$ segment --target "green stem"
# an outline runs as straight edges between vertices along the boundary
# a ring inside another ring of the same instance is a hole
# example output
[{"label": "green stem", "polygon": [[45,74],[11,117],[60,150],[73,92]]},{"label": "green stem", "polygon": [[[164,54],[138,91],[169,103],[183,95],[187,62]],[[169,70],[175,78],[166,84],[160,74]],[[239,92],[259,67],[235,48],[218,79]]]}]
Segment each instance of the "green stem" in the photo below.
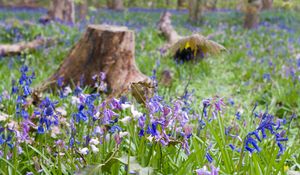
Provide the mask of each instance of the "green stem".
[{"label": "green stem", "polygon": [[131,141],[130,137],[128,137],[129,139],[128,152],[128,156],[127,165],[128,165],[126,174],[129,175],[130,169],[130,153]]},{"label": "green stem", "polygon": [[236,173],[237,171],[237,174],[240,174],[240,170],[242,165],[243,155],[245,144],[245,137],[243,140],[243,144],[242,149],[240,155],[239,161],[237,169]]}]

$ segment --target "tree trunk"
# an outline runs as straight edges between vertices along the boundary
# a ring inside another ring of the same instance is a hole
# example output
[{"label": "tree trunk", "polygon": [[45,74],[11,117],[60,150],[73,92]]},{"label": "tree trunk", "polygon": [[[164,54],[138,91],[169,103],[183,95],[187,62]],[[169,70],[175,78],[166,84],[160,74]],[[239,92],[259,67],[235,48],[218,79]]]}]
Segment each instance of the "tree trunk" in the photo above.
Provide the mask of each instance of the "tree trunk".
[{"label": "tree trunk", "polygon": [[202,6],[202,1],[204,0],[189,0],[189,20],[192,22],[198,22],[202,20],[201,18],[202,16],[203,11]]},{"label": "tree trunk", "polygon": [[259,23],[259,14],[262,7],[262,3],[261,0],[248,0],[248,3],[246,9],[245,19],[244,24],[244,28],[251,29],[257,27]]},{"label": "tree trunk", "polygon": [[53,88],[56,86],[56,81],[61,77],[63,81],[63,85],[74,83],[76,84],[83,83],[84,85],[95,86],[95,80],[91,77],[98,75],[102,72],[106,75],[105,82],[107,83],[108,93],[113,96],[117,96],[131,89],[133,94],[136,98],[143,97],[141,101],[145,101],[146,97],[151,95],[152,91],[152,83],[150,79],[139,71],[136,65],[134,56],[135,52],[135,47],[134,32],[125,27],[121,27],[102,25],[89,25],[84,35],[72,49],[67,57],[60,66],[56,73],[51,76],[45,84]]},{"label": "tree trunk", "polygon": [[181,10],[185,8],[185,6],[184,8],[185,0],[177,0],[177,10]]},{"label": "tree trunk", "polygon": [[171,4],[171,1],[170,0],[166,0],[166,5],[168,8]]},{"label": "tree trunk", "polygon": [[124,9],[123,0],[107,0],[107,7],[114,10],[123,10]]},{"label": "tree trunk", "polygon": [[136,7],[138,4],[136,0],[129,0],[128,2],[128,6],[131,7]]},{"label": "tree trunk", "polygon": [[64,22],[73,23],[75,23],[75,7],[74,0],[52,0],[51,6],[49,11],[48,12],[49,18],[53,20],[57,20],[56,19],[60,20]]},{"label": "tree trunk", "polygon": [[83,20],[85,19],[88,11],[88,7],[87,0],[81,0],[80,5],[79,3],[79,7],[80,19]]},{"label": "tree trunk", "polygon": [[264,10],[271,9],[273,4],[273,0],[262,0],[262,7],[263,5],[262,9]]},{"label": "tree trunk", "polygon": [[209,5],[210,10],[215,10],[217,7],[217,1],[219,0],[212,0],[210,3],[210,7]]}]

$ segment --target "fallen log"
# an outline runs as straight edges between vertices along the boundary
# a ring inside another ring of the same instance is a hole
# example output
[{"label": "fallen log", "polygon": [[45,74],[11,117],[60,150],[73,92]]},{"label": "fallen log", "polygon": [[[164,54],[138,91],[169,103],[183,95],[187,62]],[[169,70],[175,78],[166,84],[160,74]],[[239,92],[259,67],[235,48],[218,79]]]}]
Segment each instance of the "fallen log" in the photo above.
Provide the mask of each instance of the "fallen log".
[{"label": "fallen log", "polygon": [[174,57],[176,61],[177,61],[183,62],[181,61],[197,60],[200,56],[202,59],[205,55],[210,54],[217,54],[227,49],[225,47],[211,40],[204,36],[199,34],[195,34],[188,36],[180,36],[172,26],[170,16],[171,18],[171,13],[167,12],[164,12],[161,16],[160,20],[158,24],[158,29],[161,33],[167,39],[167,43],[162,47],[162,49],[165,53],[168,49],[170,54]]},{"label": "fallen log", "polygon": [[129,91],[131,91],[134,97],[140,102],[145,102],[146,98],[150,97],[153,91],[152,81],[145,75],[140,72],[137,67],[135,61],[135,45],[134,32],[124,27],[101,25],[89,25],[86,30],[85,34],[71,50],[58,69],[44,84],[42,91],[48,88],[56,88],[56,83],[58,79],[62,80],[63,86],[75,84],[76,85],[80,83],[88,86],[95,87],[95,80],[93,76],[103,73],[105,74],[104,80],[107,85],[109,97],[113,97],[118,96]]},{"label": "fallen log", "polygon": [[35,50],[36,49],[39,47],[48,46],[52,44],[53,43],[53,39],[47,38],[38,38],[34,40],[29,42],[22,42],[14,44],[0,44],[0,56],[7,56],[21,54],[22,52]]}]

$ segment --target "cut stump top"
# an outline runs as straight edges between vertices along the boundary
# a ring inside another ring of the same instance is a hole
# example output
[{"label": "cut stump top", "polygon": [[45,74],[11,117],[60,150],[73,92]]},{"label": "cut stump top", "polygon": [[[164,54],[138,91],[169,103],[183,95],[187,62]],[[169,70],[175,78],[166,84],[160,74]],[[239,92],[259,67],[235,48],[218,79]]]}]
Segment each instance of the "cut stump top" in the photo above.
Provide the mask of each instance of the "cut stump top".
[{"label": "cut stump top", "polygon": [[101,31],[117,32],[133,32],[133,31],[128,29],[127,27],[123,26],[119,26],[105,25],[107,24],[102,25],[90,24],[89,26],[88,24],[88,29],[93,29]]}]

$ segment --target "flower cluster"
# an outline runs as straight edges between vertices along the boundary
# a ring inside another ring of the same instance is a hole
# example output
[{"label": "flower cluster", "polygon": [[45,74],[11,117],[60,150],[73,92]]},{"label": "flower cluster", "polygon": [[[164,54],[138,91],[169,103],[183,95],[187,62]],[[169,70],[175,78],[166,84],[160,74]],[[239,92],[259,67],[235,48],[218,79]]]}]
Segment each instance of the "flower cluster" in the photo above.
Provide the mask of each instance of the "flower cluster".
[{"label": "flower cluster", "polygon": [[[278,156],[282,154],[284,150],[284,147],[282,143],[283,142],[287,141],[288,139],[285,135],[286,131],[284,130],[283,130],[282,126],[286,124],[286,119],[277,119],[277,121],[275,124],[274,120],[274,116],[270,114],[266,111],[266,112],[257,116],[261,120],[259,126],[255,130],[248,133],[245,140],[245,148],[248,152],[252,153],[255,151],[260,152],[261,148],[258,146],[258,142],[262,142],[262,139],[266,139],[267,137],[267,130],[272,135],[276,143],[279,148]],[[259,132],[260,133],[262,134],[260,136]]]},{"label": "flower cluster", "polygon": [[35,74],[33,71],[30,75],[29,72],[29,70],[27,66],[23,65],[20,69],[20,71],[21,75],[17,85],[15,81],[12,82],[12,94],[17,94],[16,107],[16,115],[17,117],[21,117],[25,119],[28,119],[29,115],[27,111],[25,109],[24,105],[26,105],[26,98],[32,93],[31,90],[30,85],[32,84],[32,80],[35,78]]}]

